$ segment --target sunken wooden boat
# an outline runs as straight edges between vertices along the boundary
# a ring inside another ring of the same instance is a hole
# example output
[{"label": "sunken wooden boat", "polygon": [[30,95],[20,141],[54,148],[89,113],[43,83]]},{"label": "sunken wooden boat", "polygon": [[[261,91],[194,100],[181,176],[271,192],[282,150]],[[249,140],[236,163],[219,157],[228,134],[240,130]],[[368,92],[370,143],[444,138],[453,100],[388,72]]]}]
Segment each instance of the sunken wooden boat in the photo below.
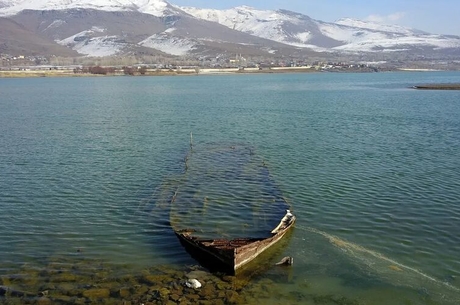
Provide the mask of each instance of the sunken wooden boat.
[{"label": "sunken wooden boat", "polygon": [[[170,199],[170,225],[187,252],[203,266],[212,271],[234,274],[241,274],[256,269],[268,262],[267,258],[284,244],[279,242],[292,228],[296,218],[289,210],[291,208],[269,171],[267,164],[256,152],[255,148],[242,144],[221,145],[216,144],[194,146],[186,156],[184,172],[176,178],[175,190]],[[278,243],[280,247],[272,247]],[[255,264],[248,264],[253,260]],[[257,256],[261,259],[256,261]]]},{"label": "sunken wooden boat", "polygon": [[196,257],[204,261],[208,260],[208,263],[221,264],[219,270],[223,270],[234,275],[241,268],[257,258],[261,254],[281,240],[294,225],[296,218],[288,209],[286,214],[280,221],[279,225],[270,232],[271,236],[266,238],[238,238],[229,240],[227,239],[203,239],[193,236],[194,230],[183,230],[175,231],[175,233],[183,245]]}]

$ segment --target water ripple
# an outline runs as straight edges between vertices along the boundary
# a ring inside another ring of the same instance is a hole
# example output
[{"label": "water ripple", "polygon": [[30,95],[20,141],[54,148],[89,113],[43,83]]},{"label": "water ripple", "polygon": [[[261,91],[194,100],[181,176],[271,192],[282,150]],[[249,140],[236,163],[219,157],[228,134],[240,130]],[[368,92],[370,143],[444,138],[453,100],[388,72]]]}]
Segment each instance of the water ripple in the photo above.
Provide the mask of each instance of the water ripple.
[{"label": "water ripple", "polygon": [[[221,234],[244,234],[253,227],[264,230],[272,224],[267,220],[281,211],[265,208],[279,193],[270,193],[272,179],[281,194],[293,206],[299,225],[314,228],[374,251],[437,279],[460,278],[460,235],[460,157],[460,108],[458,92],[424,92],[399,89],[416,81],[424,84],[427,78],[453,82],[458,74],[441,73],[415,74],[386,73],[363,75],[328,74],[309,75],[265,75],[216,78],[134,78],[126,85],[126,78],[73,79],[27,79],[2,81],[0,107],[0,194],[1,274],[12,273],[26,263],[40,265],[49,258],[66,256],[72,259],[79,248],[88,258],[113,263],[133,262],[143,267],[161,263],[194,264],[175,237],[170,224],[170,200],[178,185],[184,186],[181,199],[192,204],[173,207],[176,214],[198,226],[197,215],[215,215],[216,230]],[[363,291],[348,286],[340,290],[336,274],[351,277],[360,270],[350,267],[319,239],[295,230],[289,250],[298,254],[295,281],[336,284],[317,286],[322,292],[355,293],[362,295]],[[206,144],[241,143],[255,148],[259,167],[251,166],[246,174],[242,169],[249,161],[241,156],[225,161],[233,166],[222,166],[218,158],[225,156],[216,151],[215,159],[197,155],[203,174],[184,182],[184,158],[188,153],[190,130],[197,148]],[[401,292],[371,278],[360,281],[371,287],[369,291]],[[254,169],[269,169],[269,175],[260,174],[257,181],[251,179]],[[235,233],[226,229],[235,220],[240,224]],[[261,218],[240,217],[249,210]],[[374,296],[368,304],[383,304]],[[409,292],[411,303],[420,303]]]}]

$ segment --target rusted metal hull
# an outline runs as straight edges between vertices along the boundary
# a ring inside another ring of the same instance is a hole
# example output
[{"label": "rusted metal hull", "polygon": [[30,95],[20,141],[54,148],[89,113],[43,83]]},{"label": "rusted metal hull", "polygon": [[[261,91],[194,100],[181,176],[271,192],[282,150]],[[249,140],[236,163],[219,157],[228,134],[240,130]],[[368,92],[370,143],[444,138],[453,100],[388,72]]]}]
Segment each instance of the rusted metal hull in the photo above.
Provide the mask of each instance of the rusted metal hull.
[{"label": "rusted metal hull", "polygon": [[241,268],[258,257],[262,253],[274,245],[283,238],[288,231],[292,228],[296,218],[293,215],[285,225],[270,237],[266,238],[244,238],[228,240],[224,239],[200,239],[193,236],[191,231],[185,231],[175,232],[177,236],[183,245],[190,250],[191,254],[202,261],[213,260],[215,265],[220,264],[219,269],[228,273],[236,274],[237,270]]}]

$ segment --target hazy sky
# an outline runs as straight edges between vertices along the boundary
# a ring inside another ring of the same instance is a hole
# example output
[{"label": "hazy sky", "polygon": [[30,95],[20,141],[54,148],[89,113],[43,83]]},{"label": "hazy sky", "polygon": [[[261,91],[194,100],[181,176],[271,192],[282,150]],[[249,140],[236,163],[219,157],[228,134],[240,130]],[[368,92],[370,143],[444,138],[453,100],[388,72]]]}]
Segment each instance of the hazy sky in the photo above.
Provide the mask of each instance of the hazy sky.
[{"label": "hazy sky", "polygon": [[282,8],[298,12],[323,21],[334,21],[340,18],[348,17],[365,20],[377,21],[382,23],[403,25],[432,33],[460,35],[460,0],[342,0],[230,0],[169,0],[170,3],[183,6],[190,6],[202,8],[213,8],[222,9],[245,5],[260,9],[277,9]]}]

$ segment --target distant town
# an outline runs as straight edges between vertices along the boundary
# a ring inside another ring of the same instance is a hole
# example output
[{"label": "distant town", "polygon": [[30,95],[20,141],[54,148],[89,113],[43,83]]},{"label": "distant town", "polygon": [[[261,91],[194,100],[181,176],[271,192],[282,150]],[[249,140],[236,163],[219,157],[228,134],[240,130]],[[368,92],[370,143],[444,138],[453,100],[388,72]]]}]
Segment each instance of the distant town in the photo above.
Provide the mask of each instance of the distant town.
[{"label": "distant town", "polygon": [[240,55],[224,56],[202,56],[198,58],[154,56],[118,57],[82,57],[72,58],[52,56],[31,56],[4,54],[0,54],[0,77],[55,76],[111,75],[156,75],[189,74],[236,73],[271,73],[294,72],[377,72],[401,70],[412,71],[460,70],[460,60],[450,59],[441,60],[425,58],[408,61],[397,59],[373,61],[357,58],[339,58],[333,59],[309,58],[274,58],[257,57],[247,58]]}]

